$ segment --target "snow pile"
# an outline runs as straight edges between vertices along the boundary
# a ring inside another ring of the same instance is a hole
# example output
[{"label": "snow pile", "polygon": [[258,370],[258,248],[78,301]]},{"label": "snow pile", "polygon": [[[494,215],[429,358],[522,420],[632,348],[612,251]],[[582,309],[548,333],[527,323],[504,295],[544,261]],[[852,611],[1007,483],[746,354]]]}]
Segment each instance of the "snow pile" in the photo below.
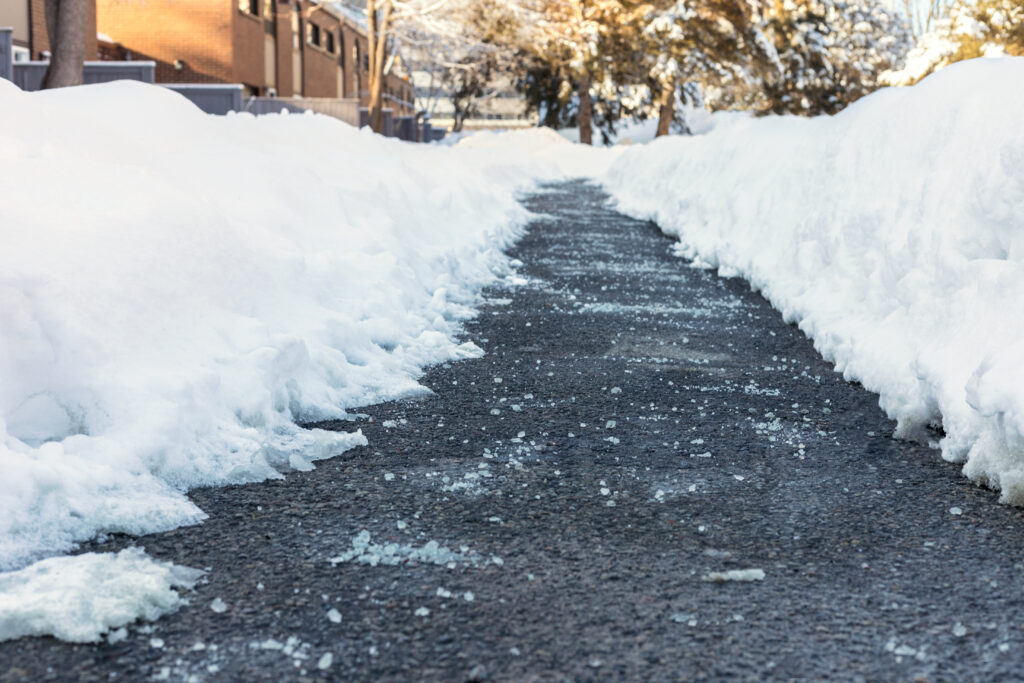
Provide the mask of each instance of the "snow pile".
[{"label": "snow pile", "polygon": [[897,435],[934,441],[948,460],[966,463],[963,471],[975,481],[1000,489],[1004,501],[1024,505],[1024,125],[1024,90],[1010,85],[1024,81],[1024,59],[989,59],[956,64],[910,88],[883,90],[862,100],[833,118],[736,120],[697,138],[668,138],[625,152],[604,180],[624,212],[656,220],[666,233],[679,237],[686,255],[716,265],[722,274],[743,276],[814,340],[817,349],[851,379],[880,394],[882,408],[898,422]]},{"label": "snow pile", "polygon": [[520,173],[524,171],[536,176],[549,175],[549,168],[556,168],[562,177],[588,177],[605,173],[619,152],[572,144],[556,131],[544,127],[517,130],[479,131],[459,138],[452,147],[460,151],[486,155],[490,164],[513,169]]},{"label": "snow pile", "polygon": [[485,146],[450,149],[390,141],[323,116],[207,117],[171,90],[128,82],[28,94],[0,80],[0,428],[0,569],[15,569],[103,532],[149,533],[199,521],[205,515],[183,495],[191,487],[266,480],[366,442],[362,435],[302,429],[295,423],[345,417],[345,409],[424,391],[415,380],[427,364],[479,355],[480,348],[454,340],[481,287],[510,271],[501,250],[517,238],[527,215],[515,200],[515,190],[539,179],[558,179],[575,162],[571,145],[546,160],[533,153],[542,139],[505,140],[502,151]]},{"label": "snow pile", "polygon": [[52,635],[70,642],[97,642],[109,629],[116,629],[141,618],[152,620],[178,609],[184,602],[174,588],[191,589],[202,575],[202,571],[154,560],[137,548],[130,548],[115,554],[87,554],[71,557],[49,558],[17,572],[0,574],[0,641],[32,635]]}]

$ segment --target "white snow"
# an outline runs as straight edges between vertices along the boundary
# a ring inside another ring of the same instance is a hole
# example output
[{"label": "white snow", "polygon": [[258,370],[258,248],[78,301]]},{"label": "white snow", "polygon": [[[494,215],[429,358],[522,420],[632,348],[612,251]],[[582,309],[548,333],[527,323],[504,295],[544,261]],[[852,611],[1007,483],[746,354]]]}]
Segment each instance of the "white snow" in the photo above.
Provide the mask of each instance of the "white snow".
[{"label": "white snow", "polygon": [[719,582],[728,582],[732,581],[739,582],[748,582],[765,580],[765,573],[762,569],[752,568],[753,569],[731,570],[720,572],[710,572],[704,576],[704,581]]},{"label": "white snow", "polygon": [[0,85],[0,238],[0,463],[0,570],[17,568],[102,532],[147,533],[199,521],[205,516],[182,493],[192,487],[263,480],[365,443],[362,434],[300,429],[295,422],[343,417],[346,409],[425,391],[415,380],[427,364],[480,355],[480,348],[456,341],[460,321],[472,315],[479,288],[510,271],[501,249],[516,239],[527,216],[514,194],[539,179],[555,179],[604,162],[598,150],[577,150],[550,131],[528,131],[450,147],[401,144],[321,116],[206,116],[168,89],[127,82],[27,94],[5,80]]},{"label": "white snow", "polygon": [[[515,201],[519,189],[608,165],[600,151],[576,149],[551,132],[533,131],[484,138],[453,148],[399,143],[322,116],[206,116],[173,91],[131,81],[26,94],[7,81],[0,81],[0,425],[0,570],[15,570],[105,532],[150,533],[200,521],[206,516],[184,494],[196,486],[251,482],[311,469],[314,461],[366,443],[361,432],[342,433],[300,428],[296,423],[338,418],[354,407],[427,391],[416,382],[425,365],[482,354],[474,344],[457,342],[461,321],[473,315],[480,287],[511,273],[502,250],[518,237],[529,214]],[[87,599],[68,595],[54,605]],[[128,565],[108,559],[110,569]]]},{"label": "white snow", "polygon": [[863,99],[834,117],[745,119],[737,117],[719,122],[708,134],[689,138],[671,137],[626,150],[603,179],[622,211],[657,221],[665,232],[680,239],[685,254],[745,278],[815,341],[816,348],[848,378],[879,394],[881,407],[898,423],[897,436],[935,442],[947,460],[965,463],[964,471],[972,480],[1002,490],[1002,501],[1024,505],[1024,267],[1024,126],[1020,126],[1024,89],[1006,86],[1024,80],[1024,58],[1003,58],[957,63],[909,88],[885,89]]},{"label": "white snow", "polygon": [[192,588],[204,572],[152,559],[139,548],[130,548],[117,553],[94,553],[46,559],[22,570],[0,574],[0,641],[27,636],[50,635],[70,642],[98,642],[107,631],[115,630],[111,643],[128,635],[116,630],[139,619],[153,620],[167,613],[175,611],[185,602],[176,590]]}]

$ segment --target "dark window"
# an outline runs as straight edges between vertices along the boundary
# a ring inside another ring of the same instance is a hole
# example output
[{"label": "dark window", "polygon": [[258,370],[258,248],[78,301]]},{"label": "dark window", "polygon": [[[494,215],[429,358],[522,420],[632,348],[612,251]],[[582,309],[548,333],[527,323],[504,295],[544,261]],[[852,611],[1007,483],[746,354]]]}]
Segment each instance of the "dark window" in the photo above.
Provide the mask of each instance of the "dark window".
[{"label": "dark window", "polygon": [[316,46],[321,46],[321,31],[319,26],[310,22],[309,27],[310,33],[309,42]]},{"label": "dark window", "polygon": [[326,39],[325,48],[329,53],[334,54],[335,50],[335,36],[333,32],[329,31],[325,32]]},{"label": "dark window", "polygon": [[263,6],[262,15],[264,19],[264,26],[266,34],[274,35],[276,32],[276,0],[263,0]]},{"label": "dark window", "polygon": [[240,11],[250,14],[254,16],[259,16],[259,10],[260,0],[239,0],[238,4]]},{"label": "dark window", "polygon": [[363,65],[362,67],[364,71],[368,71],[369,67],[369,63],[368,54],[363,54],[363,60],[362,58]]}]

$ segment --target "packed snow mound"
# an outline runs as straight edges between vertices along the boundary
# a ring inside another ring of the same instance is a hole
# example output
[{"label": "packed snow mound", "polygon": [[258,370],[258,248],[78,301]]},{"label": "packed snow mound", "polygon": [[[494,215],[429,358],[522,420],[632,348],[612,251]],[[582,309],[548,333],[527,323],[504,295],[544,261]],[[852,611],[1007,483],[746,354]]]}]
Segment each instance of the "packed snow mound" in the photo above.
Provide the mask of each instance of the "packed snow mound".
[{"label": "packed snow mound", "polygon": [[956,64],[910,88],[880,90],[832,118],[770,118],[717,128],[702,137],[664,139],[629,151],[617,161],[604,180],[624,212],[656,220],[666,233],[678,237],[686,254],[717,266],[722,274],[745,277],[791,321],[795,321],[846,377],[879,394],[882,408],[898,422],[897,435],[932,441],[949,461],[965,462],[964,472],[975,481],[999,489],[1005,502],[1024,504],[1024,128],[1021,124],[1024,96],[1024,58],[978,60]]},{"label": "packed snow mound", "polygon": [[617,153],[589,146],[573,145],[551,128],[535,127],[516,130],[477,131],[458,138],[452,147],[458,150],[470,150],[488,155],[492,163],[528,169],[539,165],[541,172],[550,167],[557,168],[563,177],[589,177],[606,172]]},{"label": "packed snow mound", "polygon": [[29,94],[0,80],[0,419],[0,569],[15,569],[102,532],[149,533],[199,521],[205,515],[183,495],[191,487],[266,480],[366,442],[361,434],[303,429],[296,424],[346,416],[346,409],[425,391],[416,381],[425,365],[479,355],[482,350],[455,338],[481,287],[510,272],[502,250],[518,237],[527,216],[514,194],[532,182],[563,177],[560,165],[535,158],[528,150],[449,149],[385,139],[320,115],[210,117],[170,90],[129,81]]},{"label": "packed snow mound", "polygon": [[151,559],[139,548],[129,548],[118,553],[88,554],[43,560],[25,569],[0,575],[0,641],[27,636],[50,635],[71,642],[96,642],[108,631],[122,627],[139,619],[154,620],[165,614],[176,611],[185,602],[176,589],[191,589],[205,572]]}]

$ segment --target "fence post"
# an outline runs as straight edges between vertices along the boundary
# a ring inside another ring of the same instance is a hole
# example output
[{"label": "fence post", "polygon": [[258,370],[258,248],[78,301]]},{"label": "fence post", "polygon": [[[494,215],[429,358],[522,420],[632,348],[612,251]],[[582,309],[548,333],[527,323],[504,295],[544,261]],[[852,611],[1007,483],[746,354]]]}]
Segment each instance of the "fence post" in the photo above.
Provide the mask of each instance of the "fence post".
[{"label": "fence post", "polygon": [[13,29],[6,27],[0,27],[0,77],[9,80],[13,80]]}]

